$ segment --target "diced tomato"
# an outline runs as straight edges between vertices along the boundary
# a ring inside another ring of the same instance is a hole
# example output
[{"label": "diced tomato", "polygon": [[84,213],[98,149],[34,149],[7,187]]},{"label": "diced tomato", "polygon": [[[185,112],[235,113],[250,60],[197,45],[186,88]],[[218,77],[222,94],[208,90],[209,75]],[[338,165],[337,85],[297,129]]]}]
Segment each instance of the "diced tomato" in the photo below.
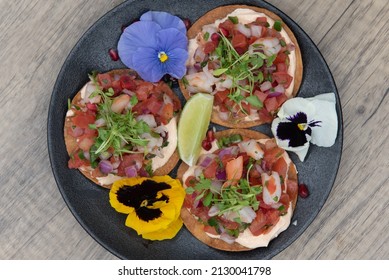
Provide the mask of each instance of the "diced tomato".
[{"label": "diced tomato", "polygon": [[256,177],[258,178],[252,177],[250,177],[249,180],[250,185],[253,186],[262,185],[262,181],[261,177]]},{"label": "diced tomato", "polygon": [[240,156],[235,159],[229,161],[226,165],[226,174],[227,180],[238,180],[242,177],[243,171],[243,158],[244,157]]},{"label": "diced tomato", "polygon": [[214,96],[215,100],[214,98],[214,105],[216,106],[222,104],[227,97],[230,92],[227,88],[226,90],[222,91],[218,91]]},{"label": "diced tomato", "polygon": [[195,177],[193,176],[188,176],[188,177],[185,182],[185,185],[188,187],[194,187],[196,185],[197,181]]},{"label": "diced tomato", "polygon": [[282,213],[286,213],[289,207],[290,199],[289,195],[286,193],[282,193],[282,194],[279,201],[281,203],[285,206],[284,207],[283,211],[280,212]]},{"label": "diced tomato", "polygon": [[281,38],[282,38],[281,34],[279,34],[281,33],[272,28],[267,28],[267,34],[265,34],[269,37],[275,37],[280,39]]},{"label": "diced tomato", "polygon": [[110,89],[108,88],[112,87],[112,80],[113,82],[111,75],[107,73],[102,73],[104,74],[98,74],[96,78],[97,78],[97,81],[101,87],[105,90]]},{"label": "diced tomato", "polygon": [[143,164],[143,154],[137,153],[133,153],[135,154],[128,154],[124,155],[118,167],[118,176],[125,176],[125,168],[131,166],[142,166]]},{"label": "diced tomato", "polygon": [[150,112],[154,115],[155,115],[160,111],[162,106],[163,106],[163,102],[158,100],[157,99],[153,94],[148,100],[144,102],[146,104],[144,104]]},{"label": "diced tomato", "polygon": [[148,82],[140,82],[137,87],[135,91],[136,93],[136,95],[139,101],[142,101],[147,99],[150,93],[153,89],[154,85]]},{"label": "diced tomato", "polygon": [[248,47],[247,37],[241,33],[237,31],[236,35],[235,33],[234,35],[231,42],[232,45],[238,53],[238,54],[242,54],[247,51]]},{"label": "diced tomato", "polygon": [[238,229],[239,227],[239,223],[232,221],[226,219],[221,216],[220,218],[219,216],[219,219],[224,227],[224,228],[232,230]]},{"label": "diced tomato", "polygon": [[85,135],[82,136],[76,139],[78,139],[79,140],[77,144],[78,144],[79,148],[83,150],[84,151],[89,151],[91,147],[95,142],[94,139],[89,137]]},{"label": "diced tomato", "polygon": [[252,222],[249,227],[250,230],[253,235],[256,236],[260,235],[263,231],[263,229],[267,222],[265,214],[260,210],[259,209],[256,213],[256,217],[255,218]]},{"label": "diced tomato", "polygon": [[251,105],[249,103],[241,102],[241,105],[244,110],[247,114],[250,114],[251,109]]},{"label": "diced tomato", "polygon": [[96,118],[96,116],[95,115],[88,112],[84,112],[78,111],[74,117],[72,119],[73,124],[78,127],[83,128],[88,128],[89,126],[89,124],[93,124],[95,122]]},{"label": "diced tomato", "polygon": [[227,36],[232,35],[234,28],[234,23],[232,21],[228,20],[225,21],[219,24],[219,29],[223,32],[224,36],[229,37]]},{"label": "diced tomato", "polygon": [[264,148],[267,149],[271,149],[277,147],[278,147],[278,146],[274,138],[272,139],[270,139],[265,142]]},{"label": "diced tomato", "polygon": [[216,174],[216,171],[218,167],[218,164],[216,160],[212,160],[210,164],[203,170],[203,174],[205,178],[215,178]]},{"label": "diced tomato", "polygon": [[263,108],[258,111],[260,119],[264,121],[264,123],[268,123],[272,122],[273,118],[272,116],[266,108],[265,107]]},{"label": "diced tomato", "polygon": [[276,111],[279,107],[279,105],[277,101],[276,97],[269,97],[271,98],[267,98],[264,102],[265,108],[266,106],[267,111],[272,112]]},{"label": "diced tomato", "polygon": [[265,233],[270,231],[278,222],[280,218],[280,214],[278,210],[276,209],[271,209],[265,213],[266,219],[267,225],[266,223],[266,228],[264,232]]},{"label": "diced tomato", "polygon": [[290,200],[294,200],[297,196],[298,192],[298,185],[296,180],[293,180],[288,178],[285,183],[286,183],[287,188],[287,192],[290,198]]},{"label": "diced tomato", "polygon": [[202,51],[206,54],[209,54],[213,52],[216,48],[217,47],[215,43],[212,41],[207,42],[204,46],[204,50]]},{"label": "diced tomato", "polygon": [[278,161],[277,160],[283,156],[284,150],[278,147],[275,147],[271,149],[266,149],[264,152],[264,157],[263,159],[265,163],[265,165],[268,170],[272,170],[273,166],[274,163]]},{"label": "diced tomato", "polygon": [[253,44],[258,38],[253,36],[251,36],[248,40],[248,44],[249,46]]},{"label": "diced tomato", "polygon": [[93,103],[87,103],[86,105],[87,109],[93,112],[97,112],[97,105]]},{"label": "diced tomato", "polygon": [[288,168],[288,166],[284,158],[282,157],[281,157],[277,160],[276,160],[272,166],[272,170],[277,172],[278,174],[284,178],[286,177],[286,173]]},{"label": "diced tomato", "polygon": [[276,97],[278,103],[278,107],[282,107],[280,106],[289,98],[284,94],[280,95]]},{"label": "diced tomato", "polygon": [[84,135],[89,136],[87,137],[92,137],[97,136],[97,130],[95,129],[85,128],[84,131]]},{"label": "diced tomato", "polygon": [[276,66],[276,71],[279,72],[287,72],[287,67],[285,63],[281,62],[279,63],[277,63]]},{"label": "diced tomato", "polygon": [[119,95],[121,93],[122,89],[122,88],[121,84],[119,80],[114,80],[112,83],[111,89],[112,88],[114,92],[115,97],[116,96]]},{"label": "diced tomato", "polygon": [[173,104],[169,103],[168,104],[164,104],[158,114],[159,114],[161,122],[166,125],[173,117],[173,112],[174,114],[173,108]]},{"label": "diced tomato", "polygon": [[254,92],[254,96],[255,94],[261,102],[264,102],[268,95],[267,94],[262,92],[259,90],[255,90]]},{"label": "diced tomato", "polygon": [[[274,60],[273,64],[278,65],[276,64],[282,63],[286,64],[286,61],[288,57],[288,55],[283,52],[279,52],[277,55],[276,59]],[[279,71],[281,70],[276,70]]]},{"label": "diced tomato", "polygon": [[267,20],[267,18],[265,17],[257,17],[255,21],[255,23],[259,25],[267,27],[266,26],[268,25]]},{"label": "diced tomato", "polygon": [[291,77],[287,72],[275,72],[271,75],[273,75],[273,79],[279,84],[283,85],[285,89],[289,87],[291,82],[293,79],[292,75]]},{"label": "diced tomato", "polygon": [[120,78],[121,87],[124,89],[127,89],[133,91],[135,90],[137,86],[136,85],[133,79],[128,75],[122,75]]},{"label": "diced tomato", "polygon": [[68,163],[68,168],[74,169],[88,164],[88,161],[86,160],[80,159],[78,152],[74,154],[73,155],[69,160]]},{"label": "diced tomato", "polygon": [[215,227],[207,225],[204,226],[204,231],[211,234],[216,235],[220,234],[216,231]]},{"label": "diced tomato", "polygon": [[223,166],[226,166],[227,163],[232,160],[235,159],[235,156],[231,154],[228,154],[224,155],[221,159]]}]

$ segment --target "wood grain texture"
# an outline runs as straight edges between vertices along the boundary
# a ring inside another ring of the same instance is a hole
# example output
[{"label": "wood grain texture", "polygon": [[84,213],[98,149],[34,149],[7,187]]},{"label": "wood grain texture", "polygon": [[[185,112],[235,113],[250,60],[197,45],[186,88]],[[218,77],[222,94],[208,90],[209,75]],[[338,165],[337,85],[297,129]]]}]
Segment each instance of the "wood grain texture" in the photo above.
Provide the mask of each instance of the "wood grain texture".
[{"label": "wood grain texture", "polygon": [[[51,171],[47,152],[46,133],[47,115],[50,97],[57,75],[70,50],[86,30],[101,16],[123,1],[118,0],[54,1],[25,0],[11,1],[0,0],[0,123],[0,185],[2,192],[0,199],[0,259],[117,259],[88,235],[71,214],[60,195]],[[329,66],[337,84],[342,105],[344,124],[344,146],[341,164],[333,190],[319,215],[303,234],[289,247],[279,254],[274,259],[389,259],[389,146],[388,142],[389,82],[389,25],[389,3],[385,0],[310,1],[306,0],[269,0],[298,23],[318,46]]]}]

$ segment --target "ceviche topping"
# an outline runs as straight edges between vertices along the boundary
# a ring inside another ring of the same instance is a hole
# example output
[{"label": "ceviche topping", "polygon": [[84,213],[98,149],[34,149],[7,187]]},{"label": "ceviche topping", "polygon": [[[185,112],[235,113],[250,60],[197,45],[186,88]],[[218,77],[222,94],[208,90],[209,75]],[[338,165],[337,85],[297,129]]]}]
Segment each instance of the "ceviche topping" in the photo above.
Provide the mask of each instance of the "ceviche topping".
[{"label": "ceviche topping", "polygon": [[[291,163],[284,150],[278,147],[273,139],[264,139],[260,140],[248,139],[238,134],[218,139],[219,148],[211,153],[205,153],[199,159],[196,166],[190,167],[183,176],[183,180],[187,195],[185,199],[184,205],[204,226],[204,230],[209,234],[229,243],[241,241],[243,232],[248,231],[250,236],[266,235],[273,230],[278,233],[277,223],[282,217],[287,215],[289,220],[292,210],[292,202],[296,199],[298,190],[296,178],[288,178],[288,171]],[[289,221],[282,221],[282,225],[289,224]]]},{"label": "ceviche topping", "polygon": [[[178,99],[174,98],[171,89],[163,82],[154,84],[138,79],[134,71],[123,71],[118,73],[90,74],[90,80],[81,91],[81,95],[68,104],[67,120],[70,124],[66,134],[73,138],[77,144],[70,152],[70,159],[68,164],[70,168],[90,168],[97,178],[109,175],[112,180],[118,177],[152,176],[154,170],[167,161],[175,149],[175,145],[169,147],[171,138],[176,145],[176,125],[175,114],[181,109]],[[155,165],[153,161],[157,162],[162,159],[162,163]]]},{"label": "ceviche topping", "polygon": [[223,120],[230,120],[236,122],[246,119],[253,120],[260,118],[266,122],[270,122],[282,103],[290,97],[293,89],[293,65],[291,66],[290,59],[295,47],[283,30],[283,22],[271,20],[263,14],[259,14],[254,20],[244,24],[239,16],[229,16],[218,24],[212,24],[203,26],[202,30],[195,39],[190,40],[190,56],[187,62],[188,71],[183,81],[190,94],[201,92],[209,93],[215,96],[215,101],[214,105],[218,107],[219,117]]}]

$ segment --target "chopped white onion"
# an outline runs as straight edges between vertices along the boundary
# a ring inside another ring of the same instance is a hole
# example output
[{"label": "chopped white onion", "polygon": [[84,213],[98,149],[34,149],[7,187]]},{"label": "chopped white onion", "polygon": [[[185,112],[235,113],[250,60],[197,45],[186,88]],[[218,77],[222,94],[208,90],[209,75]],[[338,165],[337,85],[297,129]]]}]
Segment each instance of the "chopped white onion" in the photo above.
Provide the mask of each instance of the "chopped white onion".
[{"label": "chopped white onion", "polygon": [[247,27],[241,23],[238,23],[236,26],[237,30],[247,37],[247,38],[251,37],[251,29],[248,27]]},{"label": "chopped white onion", "polygon": [[256,213],[250,206],[246,206],[239,210],[240,220],[245,223],[251,223],[256,217]]}]

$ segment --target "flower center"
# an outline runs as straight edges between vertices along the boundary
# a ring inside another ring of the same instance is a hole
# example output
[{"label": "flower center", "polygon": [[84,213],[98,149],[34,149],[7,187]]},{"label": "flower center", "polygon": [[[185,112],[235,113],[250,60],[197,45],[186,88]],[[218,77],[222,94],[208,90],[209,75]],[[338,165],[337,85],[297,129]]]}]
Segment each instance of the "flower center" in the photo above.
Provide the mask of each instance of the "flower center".
[{"label": "flower center", "polygon": [[308,125],[304,123],[300,123],[296,125],[298,126],[298,127],[301,131],[305,131]]},{"label": "flower center", "polygon": [[162,51],[158,53],[158,56],[159,60],[163,63],[167,61],[169,57],[168,56],[165,52]]}]

